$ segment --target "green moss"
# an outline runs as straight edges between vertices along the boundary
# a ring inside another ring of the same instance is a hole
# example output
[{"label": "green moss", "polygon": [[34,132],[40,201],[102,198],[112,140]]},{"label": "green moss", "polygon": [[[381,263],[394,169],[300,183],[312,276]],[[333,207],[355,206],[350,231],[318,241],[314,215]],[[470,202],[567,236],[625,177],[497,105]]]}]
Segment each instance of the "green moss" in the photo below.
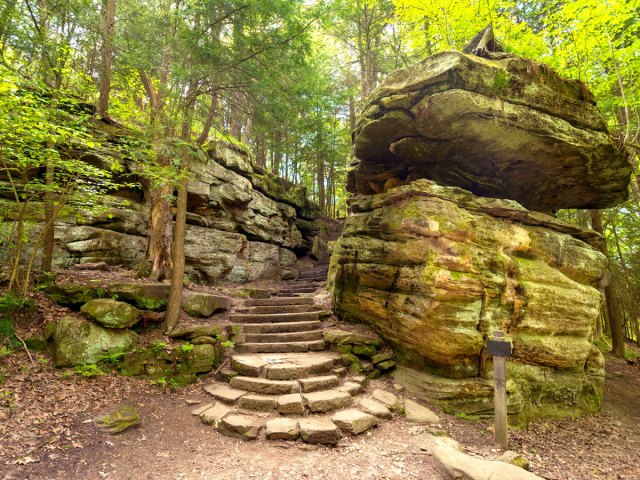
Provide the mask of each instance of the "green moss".
[{"label": "green moss", "polygon": [[502,70],[498,70],[494,78],[493,87],[495,94],[499,96],[506,94],[508,85],[510,80],[510,75],[506,71]]}]

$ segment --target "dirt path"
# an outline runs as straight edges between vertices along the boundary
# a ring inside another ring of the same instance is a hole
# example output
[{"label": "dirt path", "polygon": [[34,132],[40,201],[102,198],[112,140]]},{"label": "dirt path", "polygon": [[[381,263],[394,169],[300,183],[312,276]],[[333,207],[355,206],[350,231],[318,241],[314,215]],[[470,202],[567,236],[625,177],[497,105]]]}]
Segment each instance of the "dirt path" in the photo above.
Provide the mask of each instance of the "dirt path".
[{"label": "dirt path", "polygon": [[[60,372],[41,362],[21,370],[16,366],[28,364],[28,360],[19,353],[11,359],[14,372],[1,388],[14,391],[13,416],[0,422],[0,479],[218,479],[222,480],[243,479],[439,479],[429,456],[420,449],[429,430],[401,420],[383,423],[370,435],[344,439],[337,448],[318,447],[297,443],[243,442],[222,436],[190,414],[193,408],[186,400],[210,401],[199,383],[173,393],[167,393],[136,379],[111,376],[88,379],[77,377],[61,378]],[[640,449],[640,369],[618,360],[608,362],[607,391],[603,413],[582,418],[535,422],[527,430],[511,431],[511,447],[530,458],[533,471],[550,479],[566,480],[617,479],[640,480],[637,453]],[[445,430],[471,453],[493,458],[501,453],[493,444],[489,424],[470,422],[442,414],[440,429]],[[124,400],[138,406],[143,420],[142,427],[114,436],[102,432],[91,420],[105,407]]]}]

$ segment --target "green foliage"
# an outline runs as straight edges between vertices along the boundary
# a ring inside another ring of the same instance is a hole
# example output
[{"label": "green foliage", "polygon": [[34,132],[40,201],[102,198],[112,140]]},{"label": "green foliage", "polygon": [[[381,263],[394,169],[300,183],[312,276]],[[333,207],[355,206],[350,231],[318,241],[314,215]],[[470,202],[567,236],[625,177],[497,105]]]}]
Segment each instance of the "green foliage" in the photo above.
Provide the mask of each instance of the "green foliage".
[{"label": "green foliage", "polygon": [[103,375],[106,373],[96,364],[87,363],[79,365],[75,366],[74,371],[78,374],[84,377],[90,378]]},{"label": "green foliage", "polygon": [[116,351],[111,353],[98,357],[99,361],[107,363],[116,367],[118,367],[128,352],[124,351]]},{"label": "green foliage", "polygon": [[172,378],[161,377],[150,381],[151,385],[155,385],[160,387],[163,388],[167,388],[171,390],[176,390],[179,386],[178,382],[173,378]]},{"label": "green foliage", "polygon": [[152,342],[150,346],[151,349],[154,354],[157,354],[168,349],[169,345],[167,342],[157,340],[153,342]]},{"label": "green foliage", "polygon": [[144,260],[137,263],[133,268],[134,277],[137,278],[144,278],[149,276],[150,272],[150,266],[148,261]]}]

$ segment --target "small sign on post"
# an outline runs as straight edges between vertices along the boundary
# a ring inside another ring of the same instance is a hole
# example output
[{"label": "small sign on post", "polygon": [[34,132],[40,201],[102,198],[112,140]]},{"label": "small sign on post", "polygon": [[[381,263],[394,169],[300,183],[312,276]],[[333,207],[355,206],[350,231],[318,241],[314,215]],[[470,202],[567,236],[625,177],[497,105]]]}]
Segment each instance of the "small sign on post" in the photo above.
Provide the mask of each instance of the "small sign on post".
[{"label": "small sign on post", "polygon": [[487,342],[487,353],[493,357],[494,375],[494,400],[495,422],[495,440],[504,450],[508,450],[507,413],[506,382],[506,357],[510,356],[512,352],[512,344],[511,340],[506,338],[504,332],[500,331],[494,331]]}]

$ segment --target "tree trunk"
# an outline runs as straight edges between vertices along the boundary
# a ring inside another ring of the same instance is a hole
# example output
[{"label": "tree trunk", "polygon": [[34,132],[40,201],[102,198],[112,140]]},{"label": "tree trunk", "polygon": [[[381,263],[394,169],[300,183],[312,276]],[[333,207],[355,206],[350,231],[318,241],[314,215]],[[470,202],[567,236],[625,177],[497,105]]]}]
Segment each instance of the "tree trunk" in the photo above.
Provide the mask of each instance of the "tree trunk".
[{"label": "tree trunk", "polygon": [[[51,272],[52,268],[53,253],[55,238],[55,211],[53,203],[54,195],[48,191],[45,195],[45,199],[44,214],[45,212],[44,225],[45,231],[43,241],[43,254],[41,268],[42,272]],[[46,168],[45,181],[46,185],[49,189],[53,188],[54,172],[54,168],[51,162],[47,162]],[[49,142],[48,148],[54,148],[53,144]]]},{"label": "tree trunk", "polygon": [[188,178],[186,175],[180,182],[178,189],[178,203],[174,230],[173,255],[173,270],[171,276],[171,284],[165,320],[163,326],[163,332],[168,333],[174,329],[179,320],[182,300],[183,282],[185,267],[185,252],[184,248],[185,240],[187,209],[188,185]]},{"label": "tree trunk", "polygon": [[107,115],[111,83],[111,72],[113,60],[113,42],[115,22],[116,4],[116,0],[106,0],[103,6],[103,12],[101,24],[102,43],[101,52],[101,60],[99,84],[99,98],[96,111],[97,115],[103,117]]},{"label": "tree trunk", "polygon": [[160,188],[151,188],[150,197],[150,212],[147,254],[147,258],[150,263],[150,277],[157,281],[162,281],[170,276],[172,267],[171,255],[172,221],[172,216],[170,206],[166,198],[172,194],[173,189],[169,186],[165,186]]},{"label": "tree trunk", "polygon": [[197,143],[201,145],[205,143],[208,139],[209,133],[214,122],[216,116],[218,112],[218,99],[217,92],[212,93],[211,103],[208,110],[207,117],[205,121],[203,129],[198,139],[197,138]]},{"label": "tree trunk", "polygon": [[[624,338],[624,325],[616,295],[615,285],[612,280],[605,289],[605,301],[612,339],[612,352],[615,356],[622,357],[625,351]],[[599,210],[591,210],[592,227],[594,231],[604,236],[604,231],[601,213]],[[601,243],[600,250],[608,259],[608,252],[606,246],[606,237],[605,241]]]},{"label": "tree trunk", "polygon": [[272,173],[279,176],[280,175],[280,171],[282,156],[282,133],[277,129],[274,133],[274,137],[272,169]]}]

